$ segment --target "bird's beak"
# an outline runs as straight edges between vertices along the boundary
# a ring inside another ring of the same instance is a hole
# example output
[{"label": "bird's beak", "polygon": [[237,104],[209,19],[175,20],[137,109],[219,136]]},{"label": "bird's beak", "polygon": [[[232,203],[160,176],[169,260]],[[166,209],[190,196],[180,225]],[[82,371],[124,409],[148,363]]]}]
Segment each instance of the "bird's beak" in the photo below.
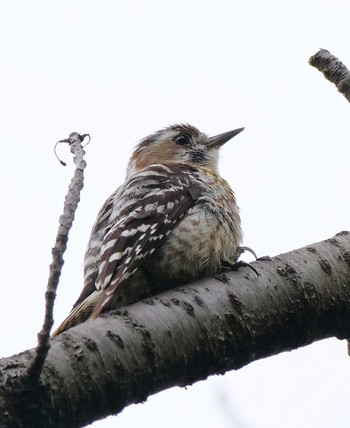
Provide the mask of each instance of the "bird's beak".
[{"label": "bird's beak", "polygon": [[243,126],[242,128],[241,128],[223,133],[209,138],[207,143],[207,147],[210,149],[215,148],[219,148],[224,144],[230,140],[235,136],[237,135],[245,129]]}]

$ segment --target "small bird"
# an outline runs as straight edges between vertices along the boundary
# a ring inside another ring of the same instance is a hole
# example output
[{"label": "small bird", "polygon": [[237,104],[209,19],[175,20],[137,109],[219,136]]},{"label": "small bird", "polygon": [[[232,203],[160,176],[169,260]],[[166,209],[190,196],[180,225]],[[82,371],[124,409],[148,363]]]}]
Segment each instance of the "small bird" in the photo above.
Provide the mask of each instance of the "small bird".
[{"label": "small bird", "polygon": [[54,337],[73,326],[97,317],[105,310],[123,306],[202,276],[214,275],[220,272],[222,267],[239,265],[238,256],[248,247],[240,247],[242,236],[240,216],[234,193],[229,185],[218,173],[218,154],[221,147],[245,128],[241,128],[210,137],[189,124],[176,124],[160,130],[140,141],[133,152],[128,164],[125,182],[107,199],[99,212],[91,233],[84,261],[84,288],[68,316],[52,335]]}]

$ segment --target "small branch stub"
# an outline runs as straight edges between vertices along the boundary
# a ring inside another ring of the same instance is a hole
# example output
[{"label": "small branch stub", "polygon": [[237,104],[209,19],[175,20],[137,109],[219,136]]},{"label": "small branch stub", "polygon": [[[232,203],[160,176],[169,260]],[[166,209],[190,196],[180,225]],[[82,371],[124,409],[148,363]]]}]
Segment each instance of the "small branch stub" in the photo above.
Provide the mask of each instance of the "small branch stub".
[{"label": "small branch stub", "polygon": [[89,139],[87,143],[83,146],[82,147],[84,148],[89,144],[91,139],[90,134],[83,134],[71,133],[69,138],[61,140],[60,140],[55,144],[54,149],[54,153],[56,157],[62,166],[66,166],[67,164],[63,161],[61,160],[57,154],[57,145],[61,143],[66,143],[70,145],[72,144],[71,137],[72,137],[76,134],[77,134],[80,141],[82,143],[87,136]]},{"label": "small branch stub", "polygon": [[348,69],[339,59],[332,55],[329,51],[321,48],[318,52],[309,59],[309,64],[316,68],[323,73],[326,79],[335,84],[339,92],[343,94],[350,103],[350,73]]},{"label": "small branch stub", "polygon": [[[49,278],[45,295],[45,314],[42,328],[38,335],[38,342],[33,360],[28,368],[27,375],[27,379],[31,382],[36,382],[39,378],[41,372],[50,347],[50,333],[53,323],[53,310],[56,293],[63,264],[64,264],[63,255],[67,247],[68,235],[73,223],[77,207],[80,200],[80,193],[83,187],[84,171],[86,164],[84,157],[85,153],[82,144],[86,136],[91,137],[87,134],[79,134],[74,132],[70,134],[68,139],[62,140],[58,143],[68,143],[70,147],[70,151],[74,156],[73,160],[75,164],[76,168],[67,193],[65,200],[63,212],[59,219],[59,226],[56,238],[55,246],[52,250],[52,262],[50,266]],[[61,165],[65,163],[60,160]]]}]

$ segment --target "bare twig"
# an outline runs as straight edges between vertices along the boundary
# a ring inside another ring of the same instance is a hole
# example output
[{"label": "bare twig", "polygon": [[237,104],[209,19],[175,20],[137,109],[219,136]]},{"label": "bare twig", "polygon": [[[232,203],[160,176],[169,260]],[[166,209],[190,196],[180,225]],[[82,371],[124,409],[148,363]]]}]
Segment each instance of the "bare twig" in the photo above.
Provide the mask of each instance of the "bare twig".
[{"label": "bare twig", "polygon": [[339,59],[332,55],[329,51],[324,49],[320,49],[316,54],[309,58],[309,64],[316,68],[323,73],[326,79],[335,84],[339,92],[343,94],[350,103],[350,72],[347,68]]},{"label": "bare twig", "polygon": [[64,263],[63,256],[67,246],[68,235],[74,219],[76,209],[80,200],[80,193],[83,187],[84,174],[84,170],[86,163],[83,158],[85,153],[82,146],[83,139],[89,134],[81,135],[73,131],[68,138],[59,142],[70,144],[70,150],[74,155],[73,159],[76,166],[75,172],[70,184],[65,200],[63,212],[59,219],[59,227],[54,248],[52,250],[52,259],[46,293],[45,294],[45,314],[42,328],[38,335],[38,342],[32,362],[28,369],[27,374],[28,380],[36,382],[40,375],[50,347],[50,333],[53,323],[53,308],[62,267]]}]

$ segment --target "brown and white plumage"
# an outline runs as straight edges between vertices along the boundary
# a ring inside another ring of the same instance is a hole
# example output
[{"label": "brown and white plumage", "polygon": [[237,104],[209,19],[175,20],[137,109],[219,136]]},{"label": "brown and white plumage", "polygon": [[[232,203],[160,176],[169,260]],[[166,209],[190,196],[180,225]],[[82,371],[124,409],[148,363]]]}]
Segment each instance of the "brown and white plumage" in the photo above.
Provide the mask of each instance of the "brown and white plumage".
[{"label": "brown and white plumage", "polygon": [[54,336],[83,321],[95,318],[105,309],[110,309],[125,305],[176,285],[185,283],[198,276],[217,273],[223,261],[234,261],[242,236],[238,207],[232,190],[226,181],[217,173],[218,151],[223,144],[243,130],[243,128],[209,138],[190,125],[175,125],[157,132],[141,141],[136,147],[129,162],[126,180],[107,200],[100,211],[92,231],[84,261],[84,287],[70,314],[54,333]]}]

